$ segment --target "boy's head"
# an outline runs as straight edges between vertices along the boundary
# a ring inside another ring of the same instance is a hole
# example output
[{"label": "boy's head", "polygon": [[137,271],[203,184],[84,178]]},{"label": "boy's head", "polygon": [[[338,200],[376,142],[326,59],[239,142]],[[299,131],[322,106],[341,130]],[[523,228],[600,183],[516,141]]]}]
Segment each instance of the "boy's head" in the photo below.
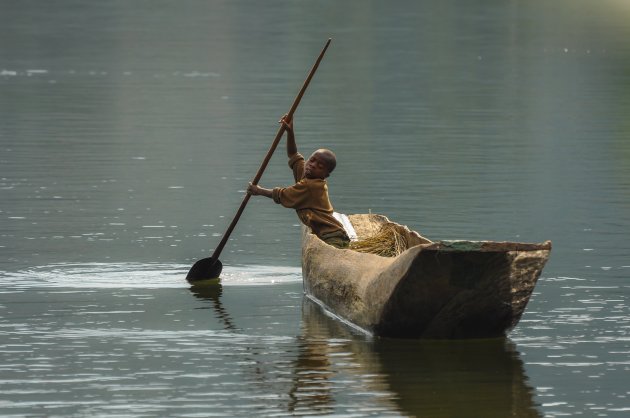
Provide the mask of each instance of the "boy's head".
[{"label": "boy's head", "polygon": [[305,174],[306,178],[315,179],[326,179],[336,167],[336,157],[334,153],[327,149],[317,149],[308,159],[305,164]]}]

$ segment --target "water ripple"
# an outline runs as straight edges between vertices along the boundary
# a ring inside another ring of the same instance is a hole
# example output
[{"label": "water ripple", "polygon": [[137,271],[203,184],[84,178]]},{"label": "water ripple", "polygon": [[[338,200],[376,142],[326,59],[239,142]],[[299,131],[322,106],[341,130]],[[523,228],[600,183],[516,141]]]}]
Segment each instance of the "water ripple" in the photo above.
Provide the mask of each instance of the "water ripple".
[{"label": "water ripple", "polygon": [[[175,288],[190,287],[184,279],[190,266],[177,264],[103,263],[79,264],[68,264],[60,263],[34,267],[16,272],[0,272],[0,294],[21,291],[31,288],[38,287],[68,289],[145,288],[149,289],[160,288]],[[227,286],[242,285],[266,285],[301,282],[301,269],[293,267],[247,265],[249,266],[225,266],[222,276],[222,284]]]}]

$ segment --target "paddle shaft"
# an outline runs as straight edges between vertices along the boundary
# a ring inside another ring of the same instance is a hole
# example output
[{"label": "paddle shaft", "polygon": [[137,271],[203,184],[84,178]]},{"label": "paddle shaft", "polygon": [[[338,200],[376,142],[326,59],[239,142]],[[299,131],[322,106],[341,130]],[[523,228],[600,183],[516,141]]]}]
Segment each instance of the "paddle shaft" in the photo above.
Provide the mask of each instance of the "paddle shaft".
[{"label": "paddle shaft", "polygon": [[[212,262],[216,261],[219,257],[237,223],[241,216],[251,196],[249,193],[246,193],[237,212],[218,245],[211,256]],[[293,103],[287,115],[287,120],[291,119],[299,104],[325,53],[331,41],[329,38],[308,75]],[[281,124],[273,142],[255,176],[251,183],[257,185],[263,174],[286,129],[283,123]]]}]

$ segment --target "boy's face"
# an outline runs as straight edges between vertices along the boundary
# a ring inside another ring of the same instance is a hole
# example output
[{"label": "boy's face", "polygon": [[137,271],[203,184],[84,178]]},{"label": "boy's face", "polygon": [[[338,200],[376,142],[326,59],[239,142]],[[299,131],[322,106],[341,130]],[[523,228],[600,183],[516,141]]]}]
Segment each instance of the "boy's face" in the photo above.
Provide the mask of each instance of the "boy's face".
[{"label": "boy's face", "polygon": [[321,152],[316,151],[308,159],[305,164],[305,177],[311,179],[326,179],[329,175],[329,170],[326,162]]}]

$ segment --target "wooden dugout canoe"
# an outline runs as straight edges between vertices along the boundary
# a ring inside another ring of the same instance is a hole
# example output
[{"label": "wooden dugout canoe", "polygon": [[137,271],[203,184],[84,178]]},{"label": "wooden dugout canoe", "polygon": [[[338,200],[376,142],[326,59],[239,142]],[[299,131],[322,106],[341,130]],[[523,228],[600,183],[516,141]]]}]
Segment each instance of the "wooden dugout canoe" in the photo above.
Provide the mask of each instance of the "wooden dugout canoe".
[{"label": "wooden dugout canoe", "polygon": [[474,241],[447,241],[433,242],[404,226],[393,223],[383,215],[349,215],[349,218],[359,239],[369,236],[386,224],[393,224],[400,233],[406,234],[410,247],[397,257],[387,257],[332,247],[304,228],[302,243],[302,268],[305,292],[307,296],[335,315],[370,334],[387,337],[439,339],[488,338],[504,336],[519,322],[551,250],[551,241],[536,244],[508,242]]}]

